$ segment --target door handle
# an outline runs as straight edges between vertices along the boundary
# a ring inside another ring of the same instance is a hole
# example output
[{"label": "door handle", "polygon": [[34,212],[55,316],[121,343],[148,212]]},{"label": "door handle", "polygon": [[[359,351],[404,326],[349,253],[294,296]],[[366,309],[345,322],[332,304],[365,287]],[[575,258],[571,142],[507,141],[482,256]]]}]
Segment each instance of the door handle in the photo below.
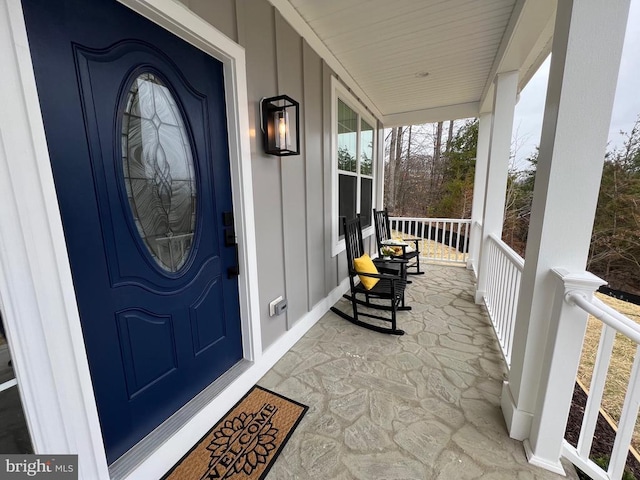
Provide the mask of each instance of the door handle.
[{"label": "door handle", "polygon": [[226,228],[224,231],[224,236],[225,246],[227,247],[231,247],[235,245],[237,245],[235,233],[233,227],[229,227],[231,228]]},{"label": "door handle", "polygon": [[238,245],[236,239],[234,227],[230,226],[224,229],[224,239],[226,247],[233,247],[235,251],[235,265],[227,268],[227,275],[229,279],[239,276],[239,254]]},{"label": "door handle", "polygon": [[234,266],[228,268],[227,271],[228,279],[234,278],[239,276],[239,256],[238,245],[236,242],[234,246],[235,252],[235,257],[236,261]]},{"label": "door handle", "polygon": [[233,211],[229,211],[227,212],[223,212],[222,216],[223,222],[223,226],[226,227],[230,227],[234,225],[234,218]]}]

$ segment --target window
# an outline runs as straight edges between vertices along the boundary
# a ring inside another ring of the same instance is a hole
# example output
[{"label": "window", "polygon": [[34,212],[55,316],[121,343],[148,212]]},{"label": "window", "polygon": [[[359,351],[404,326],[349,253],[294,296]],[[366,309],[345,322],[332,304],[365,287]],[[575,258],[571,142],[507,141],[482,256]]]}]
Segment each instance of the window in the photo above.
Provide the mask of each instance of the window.
[{"label": "window", "polygon": [[333,174],[333,203],[332,222],[333,254],[335,255],[344,249],[342,218],[352,219],[359,213],[362,219],[363,237],[373,234],[372,217],[372,210],[375,205],[376,187],[375,177],[376,159],[376,122],[340,83],[333,79],[332,124]]}]

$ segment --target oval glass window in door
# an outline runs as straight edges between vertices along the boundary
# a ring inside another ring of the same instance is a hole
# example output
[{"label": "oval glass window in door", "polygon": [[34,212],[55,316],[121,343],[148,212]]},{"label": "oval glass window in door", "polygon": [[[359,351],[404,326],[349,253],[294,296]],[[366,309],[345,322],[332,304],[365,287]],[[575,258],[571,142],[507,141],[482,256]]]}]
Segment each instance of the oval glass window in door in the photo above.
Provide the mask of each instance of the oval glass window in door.
[{"label": "oval glass window in door", "polygon": [[166,272],[176,272],[185,264],[192,246],[196,221],[196,181],[192,150],[183,119],[175,99],[165,84],[153,73],[142,73],[131,83],[127,97],[122,122],[122,155],[124,179],[129,205],[139,234],[155,262]]}]

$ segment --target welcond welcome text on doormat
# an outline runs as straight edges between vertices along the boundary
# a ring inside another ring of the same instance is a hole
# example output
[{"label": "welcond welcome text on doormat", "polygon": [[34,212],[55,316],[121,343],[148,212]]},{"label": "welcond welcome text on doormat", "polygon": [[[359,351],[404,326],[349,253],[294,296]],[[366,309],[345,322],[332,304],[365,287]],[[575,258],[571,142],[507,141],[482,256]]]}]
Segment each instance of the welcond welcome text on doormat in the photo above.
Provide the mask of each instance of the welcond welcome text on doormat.
[{"label": "welcond welcome text on doormat", "polygon": [[277,457],[306,412],[309,407],[258,386],[254,386],[194,447],[164,478],[164,480],[211,480],[215,479],[238,480],[260,480],[265,477]]}]

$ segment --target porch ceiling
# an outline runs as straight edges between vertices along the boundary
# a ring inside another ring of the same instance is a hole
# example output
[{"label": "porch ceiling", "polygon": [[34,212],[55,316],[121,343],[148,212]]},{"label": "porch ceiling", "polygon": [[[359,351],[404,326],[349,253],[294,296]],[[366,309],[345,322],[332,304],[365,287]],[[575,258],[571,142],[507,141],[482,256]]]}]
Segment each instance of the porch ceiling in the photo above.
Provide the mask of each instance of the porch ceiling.
[{"label": "porch ceiling", "polygon": [[521,89],[549,52],[556,0],[393,0],[270,0],[316,50],[319,46],[333,57],[328,63],[341,76],[348,76],[347,82],[357,85],[356,92],[388,125],[424,122],[472,116],[491,108],[490,86],[495,73],[519,69]]}]

